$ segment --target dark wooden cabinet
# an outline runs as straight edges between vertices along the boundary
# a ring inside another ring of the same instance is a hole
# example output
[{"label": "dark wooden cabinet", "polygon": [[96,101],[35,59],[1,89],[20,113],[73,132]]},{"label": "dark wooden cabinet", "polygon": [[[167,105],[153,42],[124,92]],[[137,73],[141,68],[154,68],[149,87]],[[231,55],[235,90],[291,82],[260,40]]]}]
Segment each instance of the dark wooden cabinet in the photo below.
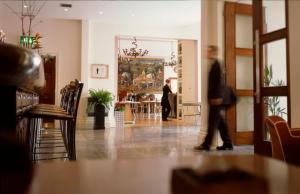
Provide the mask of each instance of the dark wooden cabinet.
[{"label": "dark wooden cabinet", "polygon": [[0,96],[0,134],[3,135],[7,134],[11,134],[17,137],[19,141],[25,144],[28,139],[27,134],[29,133],[27,132],[28,124],[27,119],[22,116],[35,105],[39,103],[39,98],[37,94],[28,90],[15,87],[16,86],[0,86],[1,95]]}]

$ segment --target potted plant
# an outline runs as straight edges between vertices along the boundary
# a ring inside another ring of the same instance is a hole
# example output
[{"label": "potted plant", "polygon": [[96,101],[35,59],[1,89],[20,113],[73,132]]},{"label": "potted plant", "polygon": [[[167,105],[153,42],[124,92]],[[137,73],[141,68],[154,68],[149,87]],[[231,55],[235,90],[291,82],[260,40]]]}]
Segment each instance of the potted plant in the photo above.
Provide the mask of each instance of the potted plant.
[{"label": "potted plant", "polygon": [[92,109],[93,107],[94,111],[94,119],[95,117],[94,125],[94,129],[105,129],[105,114],[106,110],[110,110],[109,109],[112,105],[113,97],[112,93],[108,91],[100,89],[90,89],[89,91],[88,106],[88,110]]}]

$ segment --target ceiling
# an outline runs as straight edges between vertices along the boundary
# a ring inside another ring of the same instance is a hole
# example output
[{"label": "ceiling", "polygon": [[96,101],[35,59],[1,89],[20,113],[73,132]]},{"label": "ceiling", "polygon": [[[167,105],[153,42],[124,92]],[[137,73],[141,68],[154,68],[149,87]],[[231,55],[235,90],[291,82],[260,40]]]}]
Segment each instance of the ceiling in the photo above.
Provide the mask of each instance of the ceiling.
[{"label": "ceiling", "polygon": [[[46,4],[38,15],[39,18],[73,19],[84,19],[95,20],[106,23],[121,24],[136,24],[159,25],[189,25],[197,23],[200,23],[200,0],[196,0],[166,1],[168,0],[160,1],[95,1],[58,1],[48,0],[48,1],[36,1],[38,6],[40,6],[45,2]],[[21,12],[22,1],[13,1],[15,0],[6,1],[0,0],[0,7],[3,17],[12,17],[14,14],[5,4],[12,8],[19,13]],[[64,7],[60,7],[60,3],[68,3],[73,5],[68,11],[64,11]]]}]

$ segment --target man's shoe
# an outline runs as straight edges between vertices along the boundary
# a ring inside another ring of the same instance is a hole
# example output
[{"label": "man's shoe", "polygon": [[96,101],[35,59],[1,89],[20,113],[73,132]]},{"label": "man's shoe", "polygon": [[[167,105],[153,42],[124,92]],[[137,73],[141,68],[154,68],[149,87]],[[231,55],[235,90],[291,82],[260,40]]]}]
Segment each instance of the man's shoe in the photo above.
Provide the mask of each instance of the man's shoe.
[{"label": "man's shoe", "polygon": [[221,146],[217,146],[216,149],[220,151],[227,150],[233,150],[233,145],[223,145]]},{"label": "man's shoe", "polygon": [[210,151],[210,147],[205,145],[198,145],[200,146],[196,146],[192,149],[194,149],[194,151]]}]

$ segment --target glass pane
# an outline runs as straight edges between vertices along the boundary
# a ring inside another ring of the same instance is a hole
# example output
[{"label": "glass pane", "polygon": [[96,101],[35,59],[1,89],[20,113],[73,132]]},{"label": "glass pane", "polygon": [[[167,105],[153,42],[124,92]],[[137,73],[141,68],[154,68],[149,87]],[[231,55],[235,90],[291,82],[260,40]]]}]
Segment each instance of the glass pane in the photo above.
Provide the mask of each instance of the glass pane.
[{"label": "glass pane", "polygon": [[264,87],[286,86],[287,82],[286,67],[286,39],[280,39],[282,40],[274,41],[263,45],[263,57],[264,77]]},{"label": "glass pane", "polygon": [[252,18],[251,16],[243,15],[236,15],[236,47],[239,48],[252,48],[253,41],[252,28]]},{"label": "glass pane", "polygon": [[287,120],[287,111],[288,113],[287,106],[287,97],[283,96],[267,96],[269,97],[264,97],[265,111],[265,116],[270,116],[274,115],[279,116],[286,120]]},{"label": "glass pane", "polygon": [[264,33],[267,33],[281,29],[286,27],[285,18],[285,1],[283,0],[264,0],[263,2],[263,6],[264,26]]},{"label": "glass pane", "polygon": [[242,97],[238,100],[236,108],[237,119],[236,117],[237,123],[237,131],[253,131],[254,127],[254,118],[253,101],[253,97]]},{"label": "glass pane", "polygon": [[253,89],[253,57],[247,57],[237,56],[236,59],[236,88],[239,89]]},{"label": "glass pane", "polygon": [[[287,116],[288,111],[287,104],[287,97],[283,96],[267,96],[269,97],[264,97],[264,105],[265,109],[264,113],[265,117],[274,115],[282,117],[283,119],[287,121],[288,115]],[[266,140],[270,140],[270,136],[268,131],[265,131],[264,135],[264,139]]]}]

